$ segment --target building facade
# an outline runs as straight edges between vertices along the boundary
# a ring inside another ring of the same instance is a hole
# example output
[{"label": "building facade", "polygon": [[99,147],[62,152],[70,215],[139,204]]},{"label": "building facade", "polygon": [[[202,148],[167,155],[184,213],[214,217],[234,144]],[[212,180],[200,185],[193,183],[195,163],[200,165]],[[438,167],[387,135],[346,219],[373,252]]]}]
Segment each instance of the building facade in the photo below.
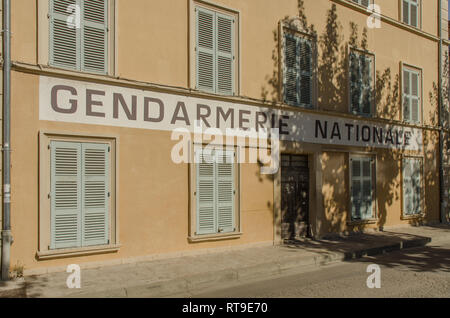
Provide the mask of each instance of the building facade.
[{"label": "building facade", "polygon": [[[11,248],[11,266],[21,264],[26,274],[41,273],[74,264],[114,264],[214,250],[276,244],[306,236],[313,237],[406,225],[438,223],[448,219],[448,156],[441,157],[440,143],[445,144],[449,130],[441,125],[447,103],[440,103],[439,86],[446,70],[438,56],[448,56],[448,40],[440,41],[440,34],[448,34],[446,1],[396,0],[375,0],[375,8],[367,1],[323,0],[211,0],[132,0],[16,0],[12,2],[11,147],[11,228],[14,242]],[[268,130],[273,134],[255,138],[254,133]],[[441,160],[447,168],[440,178]]]}]

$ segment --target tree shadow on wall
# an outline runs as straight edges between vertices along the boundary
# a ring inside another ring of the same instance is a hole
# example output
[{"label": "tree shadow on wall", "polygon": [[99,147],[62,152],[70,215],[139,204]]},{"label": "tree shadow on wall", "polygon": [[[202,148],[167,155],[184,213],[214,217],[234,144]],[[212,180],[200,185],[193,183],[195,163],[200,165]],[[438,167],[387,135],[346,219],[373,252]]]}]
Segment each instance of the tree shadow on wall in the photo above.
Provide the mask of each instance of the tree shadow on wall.
[{"label": "tree shadow on wall", "polygon": [[[298,0],[298,16],[292,17],[284,17],[282,20],[285,26],[313,35],[317,42],[318,52],[317,70],[318,100],[318,109],[324,111],[349,113],[349,77],[348,64],[349,49],[354,48],[360,51],[368,51],[368,30],[364,27],[361,33],[354,21],[349,23],[350,34],[347,40],[343,33],[344,28],[338,17],[336,5],[332,4],[327,13],[325,27],[322,34],[318,38],[314,25],[308,23],[303,0]],[[329,174],[324,180],[322,190],[325,219],[317,221],[317,232],[322,234],[328,232],[344,233],[346,228],[351,232],[361,232],[368,228],[368,224],[361,224],[348,226],[350,203],[348,181],[349,169],[347,160],[342,160],[342,164],[337,166],[335,162],[325,152],[321,159],[321,169]],[[382,230],[386,223],[388,210],[394,209],[401,209],[400,200],[402,196],[401,181],[401,165],[402,151],[386,149],[377,151],[377,181],[376,191],[377,217],[376,226]],[[381,70],[376,70],[373,96],[376,107],[375,117],[400,123],[401,105],[400,76],[399,72],[388,68]],[[262,86],[261,93],[263,101],[270,99],[274,104],[281,101],[280,86],[282,82],[281,61],[279,49],[282,40],[279,36],[278,27],[273,30],[274,46],[272,53],[273,67],[273,73],[266,77],[266,84]],[[275,220],[280,219],[281,206],[279,202],[272,203],[268,201],[268,205],[275,210]],[[302,153],[303,149],[301,143],[292,143],[289,150],[293,153]],[[301,132],[303,128],[300,121],[297,127],[291,127],[292,131]],[[425,176],[428,185],[432,184],[433,176]],[[365,152],[374,152],[373,148],[360,148]],[[345,158],[348,153],[335,151]],[[274,184],[275,187],[281,187],[281,184]],[[268,177],[258,176],[261,180]],[[411,220],[412,225],[418,223]],[[429,143],[432,141],[424,140]]]}]

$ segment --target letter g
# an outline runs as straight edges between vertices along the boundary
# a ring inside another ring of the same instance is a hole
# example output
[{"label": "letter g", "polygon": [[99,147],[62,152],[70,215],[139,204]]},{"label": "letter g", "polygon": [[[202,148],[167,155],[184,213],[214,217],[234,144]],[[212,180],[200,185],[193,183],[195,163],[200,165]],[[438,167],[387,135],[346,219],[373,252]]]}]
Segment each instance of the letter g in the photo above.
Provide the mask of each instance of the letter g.
[{"label": "letter g", "polygon": [[74,114],[77,110],[77,100],[71,99],[69,101],[71,105],[72,106],[68,109],[60,108],[58,104],[58,91],[63,90],[69,91],[72,95],[77,96],[77,92],[75,88],[68,86],[61,85],[57,85],[52,88],[51,95],[51,103],[53,110],[59,113],[70,114]]}]

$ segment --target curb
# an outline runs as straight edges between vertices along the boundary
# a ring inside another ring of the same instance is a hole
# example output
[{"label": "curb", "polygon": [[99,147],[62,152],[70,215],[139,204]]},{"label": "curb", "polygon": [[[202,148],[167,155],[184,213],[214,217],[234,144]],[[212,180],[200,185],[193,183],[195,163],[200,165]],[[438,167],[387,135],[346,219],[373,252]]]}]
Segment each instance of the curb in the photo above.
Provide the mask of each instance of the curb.
[{"label": "curb", "polygon": [[196,274],[189,276],[139,285],[88,293],[83,293],[71,295],[70,297],[96,298],[111,297],[109,298],[128,297],[136,298],[163,297],[170,297],[173,295],[189,294],[225,283],[233,283],[242,282],[292,273],[293,274],[307,267],[318,267],[332,263],[341,262],[357,259],[367,256],[371,256],[390,253],[404,249],[424,246],[431,242],[432,238],[421,238],[417,239],[405,240],[398,243],[363,249],[351,252],[342,253],[338,252],[321,255],[311,255],[299,257],[293,257],[285,261],[269,262],[238,268],[233,268]]}]

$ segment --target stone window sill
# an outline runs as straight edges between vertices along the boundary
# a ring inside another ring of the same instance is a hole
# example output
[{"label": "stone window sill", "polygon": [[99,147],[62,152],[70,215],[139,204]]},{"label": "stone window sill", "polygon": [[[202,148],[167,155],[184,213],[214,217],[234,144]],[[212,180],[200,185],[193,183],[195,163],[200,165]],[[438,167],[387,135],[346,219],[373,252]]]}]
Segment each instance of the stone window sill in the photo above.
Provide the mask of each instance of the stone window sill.
[{"label": "stone window sill", "polygon": [[67,249],[56,250],[42,251],[37,252],[37,256],[38,260],[45,260],[70,257],[84,256],[96,254],[115,253],[120,249],[121,245],[109,245],[107,246],[99,246],[83,248]]},{"label": "stone window sill", "polygon": [[190,236],[188,239],[190,243],[203,242],[214,241],[232,239],[237,239],[241,237],[243,233],[239,233],[233,232],[235,233],[220,234],[206,235]]}]

